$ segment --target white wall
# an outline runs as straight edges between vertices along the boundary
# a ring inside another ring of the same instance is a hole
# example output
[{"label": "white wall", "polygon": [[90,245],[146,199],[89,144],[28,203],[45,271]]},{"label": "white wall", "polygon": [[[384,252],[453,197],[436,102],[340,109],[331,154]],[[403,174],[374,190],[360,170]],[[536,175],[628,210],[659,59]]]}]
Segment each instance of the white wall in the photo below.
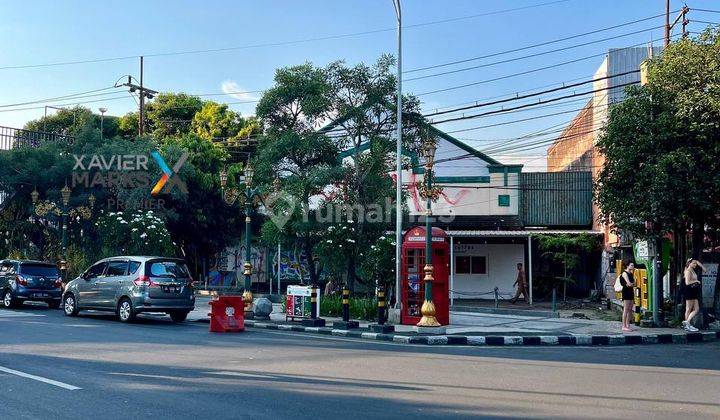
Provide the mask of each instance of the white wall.
[{"label": "white wall", "polygon": [[[456,244],[454,246],[455,257],[460,255],[479,256],[487,256],[487,275],[463,274],[455,274],[454,281],[455,299],[494,299],[494,294],[490,294],[479,296],[478,293],[491,292],[497,286],[501,294],[515,294],[513,284],[517,277],[517,263],[526,264],[523,244]],[[467,295],[458,293],[469,293]]]}]

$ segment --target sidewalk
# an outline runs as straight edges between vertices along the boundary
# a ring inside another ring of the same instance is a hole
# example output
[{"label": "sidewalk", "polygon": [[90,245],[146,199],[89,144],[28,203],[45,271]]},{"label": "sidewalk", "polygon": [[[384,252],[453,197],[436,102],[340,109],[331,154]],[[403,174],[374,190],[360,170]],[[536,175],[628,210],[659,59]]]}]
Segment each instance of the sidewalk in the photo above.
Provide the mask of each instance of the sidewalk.
[{"label": "sidewalk", "polygon": [[[394,334],[378,334],[369,332],[368,326],[370,322],[360,320],[360,330],[340,330],[332,328],[332,323],[341,318],[325,317],[327,327],[302,327],[297,323],[287,322],[279,304],[275,304],[269,321],[253,320],[246,320],[246,325],[251,327],[326,334],[391,341],[428,344],[486,344],[490,342],[497,345],[542,344],[598,345],[674,343],[713,341],[720,338],[720,331],[704,331],[700,333],[688,333],[678,328],[640,328],[629,334],[621,334],[621,323],[617,321],[608,321],[516,315],[493,314],[469,312],[451,312],[451,323],[443,334],[428,338],[429,334],[416,334],[412,325],[396,325]],[[196,298],[196,309],[188,317],[188,321],[207,322],[210,297],[201,296]]]}]

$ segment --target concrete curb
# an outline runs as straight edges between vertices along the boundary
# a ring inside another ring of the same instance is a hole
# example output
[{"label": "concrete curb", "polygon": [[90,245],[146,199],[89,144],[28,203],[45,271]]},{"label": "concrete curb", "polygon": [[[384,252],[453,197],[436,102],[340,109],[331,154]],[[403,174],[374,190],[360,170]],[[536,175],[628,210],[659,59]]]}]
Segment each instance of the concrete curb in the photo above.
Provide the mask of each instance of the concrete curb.
[{"label": "concrete curb", "polygon": [[706,331],[691,333],[644,335],[601,335],[523,336],[431,335],[406,335],[394,333],[384,334],[370,332],[359,330],[350,330],[334,329],[330,327],[313,327],[246,320],[244,326],[254,328],[302,332],[316,334],[365,339],[375,341],[385,341],[403,344],[444,345],[475,346],[605,346],[698,343],[720,341],[720,331]]}]

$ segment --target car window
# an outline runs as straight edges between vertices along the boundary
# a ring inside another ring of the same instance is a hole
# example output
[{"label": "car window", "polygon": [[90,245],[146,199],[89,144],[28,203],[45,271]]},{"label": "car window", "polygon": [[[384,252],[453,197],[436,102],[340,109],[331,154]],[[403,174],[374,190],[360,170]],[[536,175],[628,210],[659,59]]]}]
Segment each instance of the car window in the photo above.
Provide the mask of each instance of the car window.
[{"label": "car window", "polygon": [[59,272],[57,267],[48,265],[32,264],[20,264],[20,274],[32,276],[53,277],[59,277]]},{"label": "car window", "polygon": [[106,277],[117,276],[124,276],[126,273],[128,265],[128,261],[110,261],[108,264],[107,270],[105,275]]},{"label": "car window", "polygon": [[12,263],[8,262],[3,262],[1,263],[0,264],[0,276],[9,274],[13,266]]},{"label": "car window", "polygon": [[135,274],[142,263],[135,261],[130,261],[129,264],[128,274]]},{"label": "car window", "polygon": [[100,263],[93,266],[87,271],[86,278],[91,278],[100,277],[103,273],[107,264],[107,263],[102,262],[104,263]]},{"label": "car window", "polygon": [[151,276],[160,277],[164,277],[187,278],[189,275],[187,268],[184,262],[172,261],[155,261],[151,262],[148,270]]}]

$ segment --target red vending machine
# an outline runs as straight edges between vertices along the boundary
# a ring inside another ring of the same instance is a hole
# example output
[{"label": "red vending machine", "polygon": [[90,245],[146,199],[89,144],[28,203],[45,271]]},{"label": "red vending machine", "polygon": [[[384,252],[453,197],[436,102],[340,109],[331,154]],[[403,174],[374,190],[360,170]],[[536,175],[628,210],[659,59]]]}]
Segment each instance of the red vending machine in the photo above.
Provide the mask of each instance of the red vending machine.
[{"label": "red vending machine", "polygon": [[[405,325],[416,325],[422,317],[421,308],[425,299],[424,276],[426,237],[426,231],[424,227],[419,226],[411,229],[404,235],[402,246],[401,275],[401,296],[402,302],[401,323]],[[433,301],[436,309],[436,318],[441,325],[449,325],[449,245],[446,233],[441,228],[432,228],[433,283],[432,288]]]}]

